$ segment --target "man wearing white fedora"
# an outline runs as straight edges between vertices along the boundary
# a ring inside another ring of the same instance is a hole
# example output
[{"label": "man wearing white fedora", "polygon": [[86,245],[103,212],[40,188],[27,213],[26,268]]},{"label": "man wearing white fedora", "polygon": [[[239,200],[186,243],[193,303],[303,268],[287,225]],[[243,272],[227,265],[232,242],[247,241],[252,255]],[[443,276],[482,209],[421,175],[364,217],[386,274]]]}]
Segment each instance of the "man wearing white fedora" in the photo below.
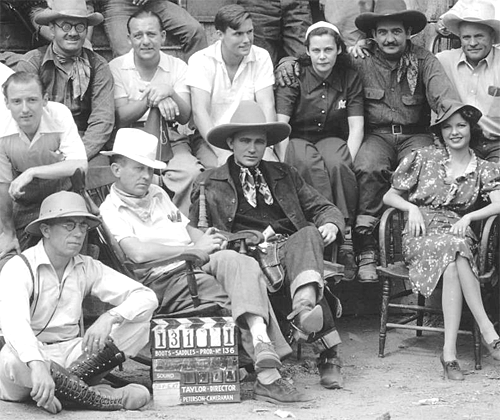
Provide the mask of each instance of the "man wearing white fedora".
[{"label": "man wearing white fedora", "polygon": [[500,43],[500,20],[494,18],[495,8],[491,2],[483,0],[477,0],[456,13],[450,12],[443,16],[443,22],[449,30],[460,38],[462,48],[440,52],[436,55],[456,88],[463,103],[477,107],[483,114],[478,123],[482,131],[478,136],[472,147],[479,157],[491,161],[500,162],[500,49],[494,45]]},{"label": "man wearing white fedora", "polygon": [[[10,259],[0,273],[0,322],[6,343],[0,352],[0,400],[20,402],[33,399],[37,405],[54,414],[60,411],[67,401],[80,407],[96,410],[138,409],[149,402],[149,392],[144,386],[132,384],[116,389],[97,383],[107,372],[125,360],[125,355],[133,356],[148,342],[150,318],[158,303],[154,293],[147,288],[91,258],[79,254],[88,231],[100,223],[98,218],[88,212],[83,198],[75,193],[63,191],[51,195],[42,202],[39,217],[27,226],[26,231],[42,238],[37,245]],[[115,306],[100,316],[81,338],[79,325],[83,300],[89,294]]]},{"label": "man wearing white fedora", "polygon": [[261,267],[266,273],[270,291],[275,292],[283,288],[291,301],[292,311],[287,316],[294,326],[296,339],[307,339],[312,342],[319,359],[320,382],[325,388],[342,388],[341,365],[336,348],[341,341],[334,322],[334,317],[325,296],[323,248],[341,238],[345,229],[344,218],[340,210],[312,187],[308,185],[295,169],[286,164],[262,160],[266,147],[280,142],[290,134],[290,126],[283,122],[267,122],[264,113],[258,104],[252,101],[241,101],[229,123],[218,126],[210,130],[207,137],[210,143],[233,153],[223,166],[206,171],[199,176],[193,188],[192,201],[190,212],[191,223],[196,226],[200,219],[200,184],[204,183],[208,224],[224,231],[233,232],[249,229],[262,231],[269,239],[268,247],[258,257]]},{"label": "man wearing white fedora", "polygon": [[[188,250],[198,250],[209,254],[209,261],[195,273],[201,307],[214,302],[223,307],[230,308],[233,316],[242,333],[242,340],[246,351],[254,359],[257,376],[255,391],[256,398],[279,403],[306,401],[307,397],[281,378],[278,369],[281,365],[280,358],[288,354],[291,350],[282,335],[269,302],[264,277],[256,261],[249,257],[225,248],[227,244],[226,237],[213,227],[204,232],[189,225],[189,220],[179,212],[163,189],[152,184],[154,169],[164,169],[166,164],[156,159],[157,138],[139,129],[123,128],[118,130],[112,152],[102,152],[111,157],[111,169],[117,180],[100,208],[104,220],[124,252],[131,261],[138,263],[174,257]],[[192,301],[190,297],[182,261],[165,266],[136,272],[141,282],[155,292],[160,304],[157,313],[166,315],[192,308]]]},{"label": "man wearing white fedora", "polygon": [[98,153],[110,139],[115,120],[113,94],[113,78],[107,62],[103,57],[84,47],[85,37],[89,27],[98,25],[103,21],[103,17],[99,12],[88,13],[84,0],[52,0],[52,8],[38,13],[35,19],[38,24],[48,26],[53,36],[53,40],[50,44],[28,52],[23,56],[17,65],[17,70],[38,73],[48,94],[48,100],[63,103],[71,110],[84,144],[90,168],[98,166],[108,166],[108,161]]}]

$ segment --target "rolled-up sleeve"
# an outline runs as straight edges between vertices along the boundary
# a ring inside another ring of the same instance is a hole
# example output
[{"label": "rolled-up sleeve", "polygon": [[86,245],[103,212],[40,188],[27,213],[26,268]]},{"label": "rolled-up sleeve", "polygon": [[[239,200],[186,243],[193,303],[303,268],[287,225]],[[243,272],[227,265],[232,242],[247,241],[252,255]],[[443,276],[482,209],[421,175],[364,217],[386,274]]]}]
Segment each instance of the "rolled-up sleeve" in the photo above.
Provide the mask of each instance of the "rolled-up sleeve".
[{"label": "rolled-up sleeve", "polygon": [[61,133],[60,152],[64,155],[66,160],[86,160],[87,158],[84,145],[77,128],[70,110],[62,104],[52,103],[57,106],[58,112],[58,116],[61,126]]}]

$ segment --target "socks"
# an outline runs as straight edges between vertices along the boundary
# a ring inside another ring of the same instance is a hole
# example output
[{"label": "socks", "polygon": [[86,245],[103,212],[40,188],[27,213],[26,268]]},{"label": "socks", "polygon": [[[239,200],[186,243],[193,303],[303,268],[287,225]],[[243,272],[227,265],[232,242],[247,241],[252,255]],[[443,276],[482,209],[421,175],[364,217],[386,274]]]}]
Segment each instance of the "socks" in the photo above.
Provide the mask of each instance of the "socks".
[{"label": "socks", "polygon": [[278,370],[274,368],[270,368],[272,369],[266,369],[257,373],[257,378],[260,383],[264,385],[268,385],[272,383],[281,378],[281,376]]}]

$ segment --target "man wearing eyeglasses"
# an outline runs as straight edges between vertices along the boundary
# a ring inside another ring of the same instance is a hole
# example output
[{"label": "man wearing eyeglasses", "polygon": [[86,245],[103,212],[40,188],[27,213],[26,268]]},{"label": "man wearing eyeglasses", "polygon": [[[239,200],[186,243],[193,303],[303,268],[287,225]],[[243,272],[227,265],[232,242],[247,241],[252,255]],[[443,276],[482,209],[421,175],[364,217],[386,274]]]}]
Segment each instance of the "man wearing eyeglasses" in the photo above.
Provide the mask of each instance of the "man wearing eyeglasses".
[{"label": "man wearing eyeglasses", "polygon": [[48,101],[39,76],[33,73],[17,72],[8,77],[2,87],[6,109],[0,109],[0,221],[4,231],[0,236],[0,267],[15,253],[25,249],[33,244],[28,235],[24,233],[24,227],[38,216],[40,205],[44,198],[57,191],[68,190],[71,186],[69,178],[77,168],[87,169],[87,161],[84,147],[75,123],[68,108],[61,104]]},{"label": "man wearing eyeglasses", "polygon": [[71,110],[84,144],[91,169],[96,166],[107,167],[108,161],[99,152],[110,138],[114,125],[115,118],[114,113],[113,80],[109,67],[105,59],[92,51],[83,47],[89,27],[99,25],[103,20],[103,16],[98,12],[88,13],[84,0],[53,0],[52,9],[47,9],[37,15],[35,19],[38,24],[48,26],[53,36],[53,40],[49,45],[30,51],[23,56],[16,69],[39,74],[46,89],[49,100],[62,103]]},{"label": "man wearing eyeglasses", "polygon": [[[39,217],[25,228],[29,233],[42,239],[37,244],[9,261],[0,274],[0,319],[6,343],[0,352],[0,400],[20,402],[34,400],[38,406],[56,415],[67,402],[89,409],[102,410],[139,409],[150,401],[150,393],[144,386],[132,384],[116,389],[98,382],[100,377],[125,360],[125,356],[134,356],[148,342],[150,318],[158,303],[153,292],[139,283],[115,271],[90,257],[79,254],[88,230],[100,224],[99,219],[88,212],[83,198],[76,193],[64,191],[50,195],[42,202]],[[112,309],[103,314],[80,336],[79,322],[82,311],[82,301],[88,294],[113,305]]]}]

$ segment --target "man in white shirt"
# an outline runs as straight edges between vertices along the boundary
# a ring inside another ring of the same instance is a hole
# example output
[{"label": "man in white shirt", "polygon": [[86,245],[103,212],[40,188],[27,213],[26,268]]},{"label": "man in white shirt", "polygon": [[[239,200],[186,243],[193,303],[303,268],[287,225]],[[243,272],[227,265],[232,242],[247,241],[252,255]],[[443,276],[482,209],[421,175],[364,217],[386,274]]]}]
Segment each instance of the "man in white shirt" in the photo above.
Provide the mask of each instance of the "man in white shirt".
[{"label": "man in white shirt", "polygon": [[[154,12],[141,9],[130,17],[128,24],[128,38],[133,50],[109,62],[114,81],[114,93],[117,128],[129,127],[144,128],[151,106],[159,108],[162,118],[166,121],[183,124],[189,121],[191,114],[191,102],[189,89],[185,83],[187,65],[181,60],[161,52],[160,48],[166,36],[166,32],[162,29],[160,17]],[[163,178],[166,187],[174,193],[173,202],[185,215],[189,211],[191,186],[193,182],[203,169],[201,163],[192,155],[188,138],[179,134],[176,129],[168,128],[170,145],[174,156],[169,160]]]},{"label": "man in white shirt", "polygon": [[443,18],[444,23],[449,30],[460,38],[461,44],[461,49],[442,51],[436,55],[456,89],[463,103],[477,107],[483,114],[478,123],[482,132],[475,136],[475,141],[472,147],[478,156],[484,159],[500,163],[500,48],[494,45],[500,43],[500,20],[494,19],[495,9],[494,5],[484,0],[479,0],[454,13],[450,11]]},{"label": "man in white shirt", "polygon": [[71,186],[69,178],[77,168],[87,169],[87,159],[84,146],[70,111],[65,105],[48,101],[45,91],[38,75],[22,72],[18,72],[11,75],[3,85],[3,92],[8,111],[2,111],[0,126],[0,218],[3,230],[0,240],[0,258],[10,251],[20,251],[30,245],[24,229],[38,214],[39,206],[43,199],[52,193],[62,190],[68,190]]},{"label": "man in white shirt", "polygon": [[[212,45],[196,53],[189,59],[186,84],[190,87],[194,122],[202,139],[196,138],[194,147],[201,150],[196,154],[206,168],[223,165],[230,153],[207,143],[207,132],[214,127],[229,122],[237,107],[242,100],[256,101],[262,109],[268,122],[276,121],[273,87],[274,83],[273,66],[269,53],[265,50],[253,45],[253,24],[249,13],[240,5],[226,5],[218,11],[215,18],[215,25],[219,40]],[[265,158],[269,160],[276,160],[269,152]]]},{"label": "man in white shirt", "polygon": [[[42,238],[37,245],[10,259],[0,273],[0,322],[6,343],[0,353],[0,400],[22,402],[32,399],[41,407],[54,414],[61,410],[66,401],[95,410],[137,409],[147,404],[150,398],[149,392],[144,386],[132,384],[116,389],[100,384],[93,386],[106,373],[125,360],[125,355],[134,356],[148,342],[150,318],[158,303],[154,293],[137,282],[88,257],[79,254],[86,237],[87,231],[100,223],[98,218],[88,212],[83,198],[76,193],[64,191],[50,195],[42,203],[39,217],[26,227],[28,233]],[[100,316],[81,338],[79,324],[82,313],[82,301],[89,294],[115,306]]]}]

